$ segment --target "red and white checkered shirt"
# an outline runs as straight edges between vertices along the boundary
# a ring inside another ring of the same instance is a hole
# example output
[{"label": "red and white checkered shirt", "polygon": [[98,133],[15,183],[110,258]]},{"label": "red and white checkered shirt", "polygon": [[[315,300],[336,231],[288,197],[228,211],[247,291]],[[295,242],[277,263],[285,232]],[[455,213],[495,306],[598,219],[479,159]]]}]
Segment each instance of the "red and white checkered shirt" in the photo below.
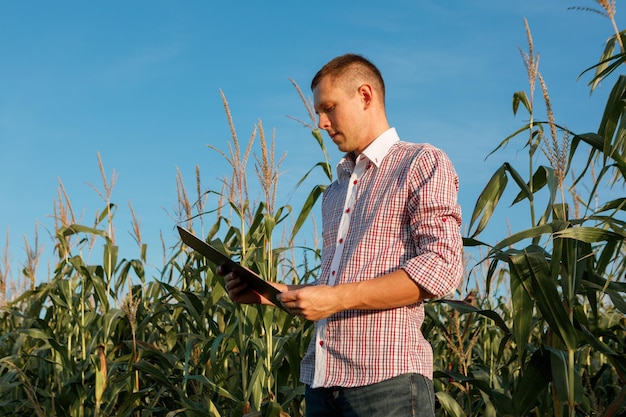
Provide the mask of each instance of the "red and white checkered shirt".
[{"label": "red and white checkered shirt", "polygon": [[[457,201],[458,177],[448,157],[440,150],[430,145],[401,142],[393,128],[380,135],[356,160],[348,153],[337,166],[338,177],[325,191],[322,204],[323,240],[321,273],[317,285],[335,285],[372,279],[403,268],[418,285],[438,298],[450,293],[458,286],[462,273],[461,211]],[[404,307],[384,311],[350,310],[339,313],[315,323],[315,334],[301,365],[301,381],[313,387],[357,387],[379,382],[402,374],[415,372],[432,379],[433,365],[432,348],[421,333],[425,310],[421,302]]]}]

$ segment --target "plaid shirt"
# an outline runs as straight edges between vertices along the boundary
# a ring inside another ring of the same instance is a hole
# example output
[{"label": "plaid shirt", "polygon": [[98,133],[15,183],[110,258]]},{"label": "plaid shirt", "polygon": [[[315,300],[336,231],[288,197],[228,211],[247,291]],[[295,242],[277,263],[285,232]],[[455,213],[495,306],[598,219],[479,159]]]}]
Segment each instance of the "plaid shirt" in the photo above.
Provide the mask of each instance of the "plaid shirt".
[{"label": "plaid shirt", "polygon": [[[438,298],[450,293],[458,286],[462,273],[461,211],[457,201],[458,177],[450,161],[442,151],[430,145],[401,142],[393,127],[375,140],[356,160],[348,153],[337,166],[338,178],[325,191],[322,204],[323,240],[321,273],[317,285],[335,285],[366,280],[387,274],[401,268],[422,288]],[[379,311],[344,311],[315,323],[315,334],[301,365],[301,381],[313,387],[357,387],[379,382],[401,374],[415,372],[432,379],[433,365],[432,348],[421,333],[425,307],[420,302],[405,307]]]}]

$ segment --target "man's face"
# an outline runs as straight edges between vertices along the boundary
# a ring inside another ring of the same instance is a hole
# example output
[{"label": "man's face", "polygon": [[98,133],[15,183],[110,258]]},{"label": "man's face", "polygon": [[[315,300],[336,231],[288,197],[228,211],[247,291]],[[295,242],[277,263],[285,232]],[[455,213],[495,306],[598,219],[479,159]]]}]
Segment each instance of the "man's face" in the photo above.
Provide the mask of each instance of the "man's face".
[{"label": "man's face", "polygon": [[330,137],[342,152],[354,152],[359,153],[369,144],[365,142],[363,133],[366,127],[363,123],[365,115],[363,102],[357,90],[348,91],[338,82],[334,82],[328,77],[324,77],[313,90],[315,110],[319,118],[318,125],[320,129],[326,130]]}]

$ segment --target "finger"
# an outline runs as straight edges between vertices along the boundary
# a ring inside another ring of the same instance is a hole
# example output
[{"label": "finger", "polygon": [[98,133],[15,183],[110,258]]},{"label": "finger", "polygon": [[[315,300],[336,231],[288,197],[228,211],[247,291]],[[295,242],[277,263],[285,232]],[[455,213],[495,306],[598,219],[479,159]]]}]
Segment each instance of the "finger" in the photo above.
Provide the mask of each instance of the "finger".
[{"label": "finger", "polygon": [[238,287],[235,287],[228,289],[229,296],[234,299],[236,299],[241,295],[245,293],[246,289],[247,288],[240,286],[236,286]]},{"label": "finger", "polygon": [[289,303],[296,301],[296,298],[295,291],[285,291],[277,295],[277,298],[282,304]]},{"label": "finger", "polygon": [[245,281],[244,281],[238,276],[232,273],[228,273],[228,274],[224,276],[224,278],[226,285],[245,285]]}]

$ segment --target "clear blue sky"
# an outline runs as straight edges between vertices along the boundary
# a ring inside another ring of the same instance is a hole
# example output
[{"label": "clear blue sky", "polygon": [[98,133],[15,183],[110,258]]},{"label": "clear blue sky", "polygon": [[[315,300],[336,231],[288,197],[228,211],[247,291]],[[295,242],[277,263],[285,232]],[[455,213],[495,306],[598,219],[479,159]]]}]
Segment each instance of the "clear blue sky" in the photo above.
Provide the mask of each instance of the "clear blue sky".
[{"label": "clear blue sky", "polygon": [[[305,119],[307,115],[289,79],[294,79],[308,95],[309,81],[320,66],[335,56],[349,51],[363,54],[379,66],[388,85],[388,117],[404,140],[433,143],[448,152],[461,178],[460,200],[467,220],[487,179],[504,160],[526,167],[526,153],[519,140],[485,161],[485,157],[500,141],[524,124],[525,114],[514,118],[511,108],[512,93],[529,88],[519,48],[527,49],[523,18],[529,21],[558,122],[579,133],[596,130],[610,86],[601,88],[590,97],[585,79],[576,81],[580,72],[597,62],[606,39],[612,34],[609,20],[593,13],[566,10],[570,6],[598,6],[592,0],[465,0],[319,1],[315,2],[259,1],[119,1],[96,2],[58,1],[0,1],[0,250],[10,230],[10,252],[14,270],[23,262],[23,235],[32,239],[36,221],[40,224],[40,245],[48,258],[54,249],[51,239],[53,203],[61,179],[83,224],[89,224],[105,204],[87,183],[103,189],[96,157],[100,151],[109,179],[113,170],[119,175],[112,199],[119,206],[116,223],[123,258],[137,257],[137,251],[127,233],[131,230],[128,202],[132,203],[152,255],[160,259],[160,231],[170,245],[176,240],[170,213],[176,205],[176,168],[180,169],[192,190],[195,166],[200,165],[204,186],[219,189],[218,179],[227,171],[219,155],[205,146],[209,144],[225,149],[230,136],[219,93],[220,88],[227,96],[240,138],[245,141],[259,118],[270,136],[275,131],[278,155],[286,152],[278,204],[299,206],[307,188],[291,194],[293,184],[321,157],[308,131],[287,116]],[[494,237],[505,232],[508,215],[504,209],[493,226]],[[47,265],[40,266],[40,276],[46,276]],[[332,159],[337,162],[339,155],[333,148]]]}]

